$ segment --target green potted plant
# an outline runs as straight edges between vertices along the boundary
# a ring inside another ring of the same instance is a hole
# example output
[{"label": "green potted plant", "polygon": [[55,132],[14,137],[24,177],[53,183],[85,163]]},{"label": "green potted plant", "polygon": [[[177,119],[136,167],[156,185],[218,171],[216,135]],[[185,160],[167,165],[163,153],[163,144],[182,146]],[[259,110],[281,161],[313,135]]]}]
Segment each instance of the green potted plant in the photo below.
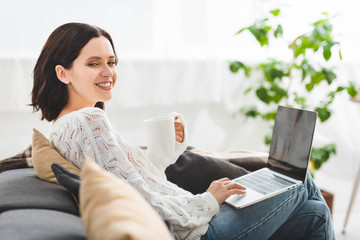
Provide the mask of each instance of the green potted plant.
[{"label": "green potted plant", "polygon": [[[333,67],[329,67],[327,62],[333,55],[332,53],[335,46],[339,45],[332,35],[332,26],[328,14],[323,13],[322,18],[312,24],[312,29],[309,33],[301,34],[291,41],[284,43],[288,46],[288,50],[292,52],[292,58],[287,61],[277,59],[276,57],[269,59],[255,66],[250,67],[242,61],[236,60],[230,62],[230,70],[234,73],[242,72],[247,80],[252,81],[250,87],[245,90],[244,94],[254,93],[258,101],[251,105],[240,108],[240,113],[250,118],[261,118],[266,121],[273,122],[276,112],[276,107],[278,104],[315,110],[318,114],[319,122],[325,122],[331,117],[332,113],[331,105],[335,98],[338,94],[345,91],[353,98],[357,93],[357,89],[351,81],[347,86],[339,86],[336,81],[337,77]],[[283,28],[281,24],[271,25],[271,18],[279,17],[280,9],[271,10],[268,18],[255,21],[255,23],[239,30],[236,34],[239,35],[248,30],[253,35],[261,47],[270,47],[271,40],[282,40],[283,32]],[[323,163],[327,161],[331,155],[336,153],[336,144],[329,143],[321,147],[314,147],[311,156],[311,160],[313,169],[319,169]],[[308,100],[312,94],[319,94],[319,91],[313,91],[320,87],[324,96],[319,102],[309,104]],[[250,78],[253,71],[261,72],[261,76],[257,79]],[[271,140],[271,135],[265,135],[265,142],[268,146]],[[267,111],[260,111],[258,107],[261,104],[266,105]],[[312,61],[315,57],[321,55],[321,61]],[[339,57],[341,60],[341,53],[338,49]]]},{"label": "green potted plant", "polygon": [[[307,109],[312,109],[318,113],[318,117],[321,123],[325,122],[331,117],[332,113],[331,105],[338,94],[346,91],[352,98],[357,94],[357,90],[353,83],[348,83],[346,86],[337,84],[337,76],[334,71],[334,67],[330,66],[328,61],[334,56],[333,51],[337,50],[339,59],[341,60],[341,53],[339,49],[339,42],[336,41],[332,33],[333,26],[327,13],[323,13],[321,19],[311,24],[312,31],[299,35],[289,42],[283,39],[284,32],[282,24],[274,23],[274,19],[278,20],[281,11],[278,9],[269,12],[269,17],[255,21],[252,25],[242,28],[236,34],[237,36],[249,31],[262,48],[269,48],[274,41],[282,41],[286,46],[292,57],[286,61],[280,59],[276,56],[254,66],[250,66],[242,61],[238,60],[230,61],[229,66],[232,73],[243,73],[243,81],[246,81],[251,86],[245,90],[244,94],[254,94],[256,101],[252,104],[240,108],[239,112],[248,118],[260,118],[271,123],[275,120],[276,108],[278,104]],[[313,147],[311,155],[311,165],[310,170],[314,175],[314,170],[318,169],[329,159],[331,155],[336,153],[336,145],[333,143],[327,143],[326,145]],[[269,128],[269,134],[265,136],[265,144],[269,145],[271,138]],[[316,102],[314,97],[321,93],[324,95]],[[253,72],[257,72],[258,78],[252,76]]]}]

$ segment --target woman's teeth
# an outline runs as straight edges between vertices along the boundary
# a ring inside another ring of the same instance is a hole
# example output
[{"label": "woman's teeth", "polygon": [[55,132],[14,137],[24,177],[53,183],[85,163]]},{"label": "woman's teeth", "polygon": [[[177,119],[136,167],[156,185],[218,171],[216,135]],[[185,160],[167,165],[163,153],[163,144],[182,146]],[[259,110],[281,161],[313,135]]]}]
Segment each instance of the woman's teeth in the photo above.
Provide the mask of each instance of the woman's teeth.
[{"label": "woman's teeth", "polygon": [[109,81],[108,83],[104,83],[96,84],[97,86],[102,87],[110,87],[111,85],[111,84]]}]

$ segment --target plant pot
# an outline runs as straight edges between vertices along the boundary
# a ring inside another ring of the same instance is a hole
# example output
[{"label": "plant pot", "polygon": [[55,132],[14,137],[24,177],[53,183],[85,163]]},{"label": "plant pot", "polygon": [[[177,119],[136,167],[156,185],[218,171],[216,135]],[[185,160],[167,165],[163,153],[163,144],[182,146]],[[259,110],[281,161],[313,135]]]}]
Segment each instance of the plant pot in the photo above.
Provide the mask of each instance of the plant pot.
[{"label": "plant pot", "polygon": [[331,215],[332,215],[332,211],[334,198],[334,194],[322,189],[320,189],[321,192],[330,210]]}]

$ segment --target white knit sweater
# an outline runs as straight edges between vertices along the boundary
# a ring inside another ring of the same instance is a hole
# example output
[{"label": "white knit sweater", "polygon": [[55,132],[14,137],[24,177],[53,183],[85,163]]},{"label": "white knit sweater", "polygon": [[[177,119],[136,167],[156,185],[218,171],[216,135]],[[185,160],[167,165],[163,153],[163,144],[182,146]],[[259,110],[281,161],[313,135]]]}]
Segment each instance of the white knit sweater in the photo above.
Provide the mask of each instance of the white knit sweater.
[{"label": "white knit sweater", "polygon": [[189,192],[168,181],[164,172],[165,168],[176,160],[186,147],[186,143],[181,144],[177,143],[173,159],[160,163],[154,159],[150,159],[139,147],[131,145],[123,139],[109,121],[104,111],[98,108],[83,108],[83,109],[69,113],[60,118],[54,123],[50,139],[55,147],[63,157],[71,162],[78,167],[81,168],[84,158],[89,157],[96,161],[101,167],[129,183],[139,191],[142,195],[158,212],[161,216],[169,221],[174,230],[176,239],[200,239],[201,235],[205,234],[208,228],[210,219],[219,211],[219,206],[215,198],[208,192],[196,195]]}]

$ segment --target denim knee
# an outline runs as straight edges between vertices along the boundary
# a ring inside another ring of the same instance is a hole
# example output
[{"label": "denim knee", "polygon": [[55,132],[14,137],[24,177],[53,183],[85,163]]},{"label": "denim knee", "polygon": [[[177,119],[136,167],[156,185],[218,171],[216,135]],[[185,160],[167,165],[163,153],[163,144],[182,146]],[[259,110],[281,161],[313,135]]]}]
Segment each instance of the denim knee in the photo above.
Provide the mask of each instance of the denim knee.
[{"label": "denim knee", "polygon": [[309,216],[313,216],[313,223],[314,225],[316,221],[319,225],[324,223],[327,225],[331,224],[331,216],[330,211],[327,205],[323,201],[313,200],[308,200],[298,211],[294,213],[294,215],[289,219],[303,218],[301,217]]},{"label": "denim knee", "polygon": [[319,201],[313,200],[315,201],[311,201],[314,206],[314,213],[315,213],[320,217],[321,217],[327,221],[331,221],[331,214],[329,208],[326,203],[322,202],[324,201]]},{"label": "denim knee", "polygon": [[330,212],[327,206],[324,202],[316,200],[308,200],[304,205],[295,212],[293,214],[270,239],[292,239],[294,235],[301,239],[306,239],[317,240],[322,239],[331,240],[335,239],[334,232],[332,224]]},{"label": "denim knee", "polygon": [[324,239],[334,239],[334,230],[333,228],[331,214],[329,208],[325,202],[321,201],[313,200],[309,200],[310,203],[311,201],[311,207],[313,211],[313,216],[317,218],[317,223],[316,225],[321,228],[325,229],[325,234],[326,238]]}]

